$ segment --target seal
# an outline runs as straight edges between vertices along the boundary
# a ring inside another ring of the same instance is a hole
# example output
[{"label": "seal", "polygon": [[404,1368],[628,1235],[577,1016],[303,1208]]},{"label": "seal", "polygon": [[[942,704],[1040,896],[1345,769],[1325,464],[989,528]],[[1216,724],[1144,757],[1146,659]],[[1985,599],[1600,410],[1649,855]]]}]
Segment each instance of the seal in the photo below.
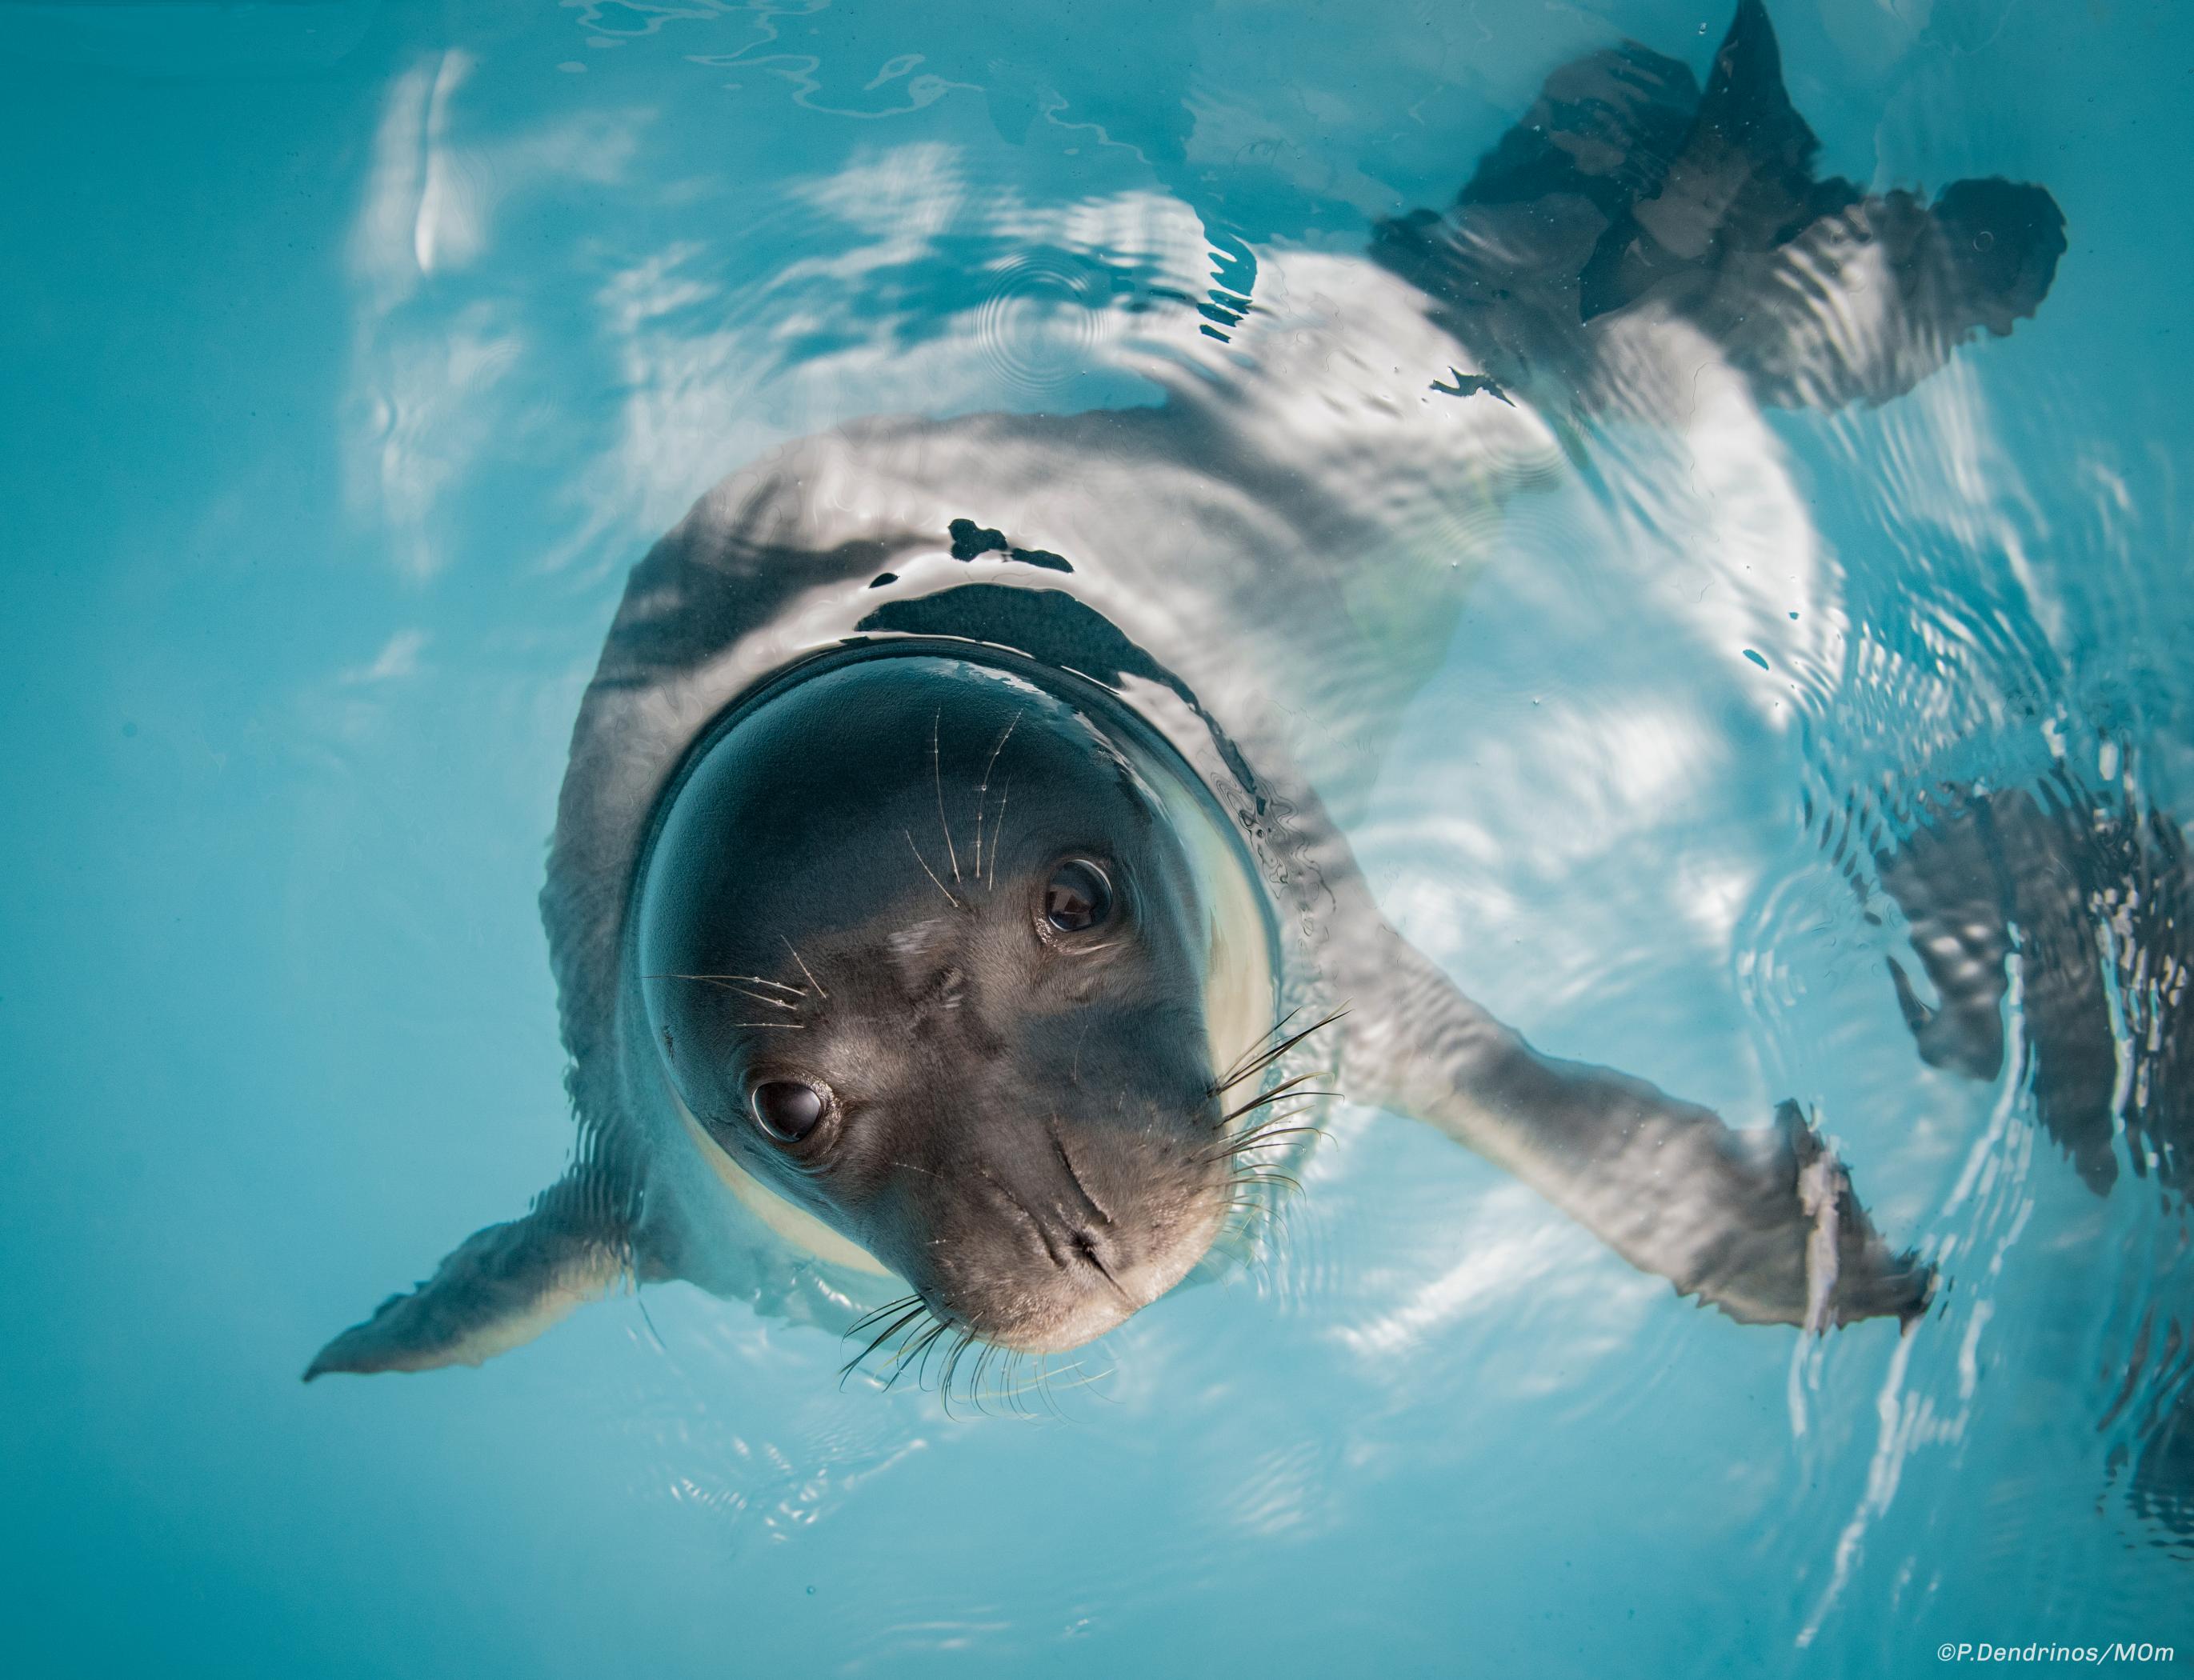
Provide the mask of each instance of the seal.
[{"label": "seal", "polygon": [[[1923,1310],[1932,1275],[1881,1241],[1837,1160],[1792,1104],[1752,1132],[1621,1074],[1538,1053],[1387,924],[1343,835],[1402,710],[1460,613],[1456,536],[1579,467],[1581,426],[1709,413],[1748,480],[1780,474],[1757,405],[1885,399],[2039,304],[2063,245],[2062,221],[2041,188],[1961,182],[1933,206],[1812,178],[1812,135],[1788,105],[1765,12],[1745,0],[1703,95],[1685,66],[1631,46],[1564,68],[1450,209],[1387,225],[1367,259],[1300,254],[1284,269],[1296,306],[1217,351],[1152,357],[1163,405],[1079,415],[873,420],[790,445],[709,492],[635,569],[578,716],[543,899],[580,1141],[571,1171],[520,1219],[475,1233],[423,1284],[329,1343],[306,1376],[481,1362],[617,1286],[679,1278],[787,1318],[868,1330],[905,1361],[981,1345],[1037,1354],[1083,1344],[1226,1254],[1332,1092],[1427,1121],[1515,1173],[1636,1264],[1743,1322],[1823,1327]],[[1390,369],[1438,393],[1398,402]],[[1960,255],[1985,222],[1990,260]]]}]

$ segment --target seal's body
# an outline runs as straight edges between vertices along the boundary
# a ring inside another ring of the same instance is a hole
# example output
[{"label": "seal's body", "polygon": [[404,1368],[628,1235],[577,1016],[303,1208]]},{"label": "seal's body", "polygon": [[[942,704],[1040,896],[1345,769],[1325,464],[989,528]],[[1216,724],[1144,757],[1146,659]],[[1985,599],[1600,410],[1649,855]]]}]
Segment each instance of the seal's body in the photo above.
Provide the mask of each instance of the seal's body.
[{"label": "seal's body", "polygon": [[[1929,1274],[1887,1249],[1796,1109],[1750,1132],[1617,1073],[1541,1057],[1465,996],[1384,921],[1341,837],[1410,691],[1445,645],[1460,605],[1452,533],[1571,470],[1579,426],[1807,401],[1881,400],[1927,374],[1976,326],[2003,331],[2046,292],[2062,224],[2040,189],[1961,182],[1933,210],[1811,178],[1812,137],[1784,98],[1765,14],[1746,0],[1703,97],[1682,67],[1632,48],[1569,67],[1449,212],[1387,227],[1369,260],[1305,256],[1288,267],[1292,308],[1249,365],[1152,364],[1166,402],[1118,413],[874,421],[791,445],[715,490],[636,568],[577,722],[543,901],[583,1143],[574,1170],[522,1220],[477,1233],[426,1284],[329,1345],[307,1374],[478,1362],[621,1279],[684,1278],[788,1315],[842,1326],[882,1305],[882,1333],[933,1331],[1031,1350],[1077,1345],[1190,1272],[1235,1218],[1303,1057],[1357,1100],[1424,1118],[1517,1173],[1638,1264],[1746,1322],[1825,1326],[1921,1309]],[[1822,278],[1827,250],[1864,278],[1918,275],[1901,293],[1864,290],[1865,332],[1824,327],[1847,300]],[[1944,242],[1985,221],[1996,259],[1960,266]]]}]

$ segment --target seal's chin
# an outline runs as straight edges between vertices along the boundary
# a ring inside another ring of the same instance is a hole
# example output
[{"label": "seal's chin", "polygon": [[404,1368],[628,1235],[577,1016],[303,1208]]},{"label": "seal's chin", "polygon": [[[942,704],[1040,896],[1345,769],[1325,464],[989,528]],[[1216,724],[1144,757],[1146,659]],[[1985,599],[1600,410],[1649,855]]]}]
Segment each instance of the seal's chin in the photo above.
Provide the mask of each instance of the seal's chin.
[{"label": "seal's chin", "polygon": [[984,1342],[1015,1353],[1043,1354],[1063,1352],[1083,1346],[1109,1332],[1180,1283],[1207,1253],[1224,1224],[1224,1207],[1215,1201],[1209,1214],[1187,1230],[1131,1263],[1095,1247],[1060,1246],[1060,1263],[1044,1267],[1048,1275],[987,1279],[978,1300],[946,1286],[930,1304],[933,1311]]}]

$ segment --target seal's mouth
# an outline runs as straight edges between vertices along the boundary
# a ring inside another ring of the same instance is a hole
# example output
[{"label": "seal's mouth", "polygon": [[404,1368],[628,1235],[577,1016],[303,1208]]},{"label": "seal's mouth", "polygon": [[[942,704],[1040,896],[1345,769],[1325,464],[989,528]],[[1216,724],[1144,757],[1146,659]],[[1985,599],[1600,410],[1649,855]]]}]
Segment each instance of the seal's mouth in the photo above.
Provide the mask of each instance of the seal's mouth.
[{"label": "seal's mouth", "polygon": [[1123,1113],[990,1127],[932,1169],[907,1156],[894,1185],[874,1199],[877,1253],[905,1280],[929,1316],[1002,1351],[1040,1355],[1067,1352],[1096,1339],[1177,1285],[1207,1253],[1226,1219],[1230,1174],[1215,1104],[1196,1118],[1140,1112],[1131,1104]]},{"label": "seal's mouth", "polygon": [[1031,1225],[1042,1253],[1002,1289],[999,1278],[986,1279],[979,1300],[954,1299],[960,1293],[948,1278],[937,1304],[949,1321],[961,1325],[979,1341],[1010,1351],[1028,1354],[1064,1353],[1084,1346],[1111,1330],[1177,1285],[1207,1253],[1225,1220],[1224,1180],[1219,1178],[1186,1213],[1154,1240],[1146,1233],[1131,1244],[1110,1228],[1093,1223],[1049,1230]]},{"label": "seal's mouth", "polygon": [[[905,1379],[937,1390],[949,1408],[956,1398],[982,1408],[995,1402],[1019,1410],[1033,1398],[1048,1399],[1053,1386],[1094,1375],[1081,1360],[1056,1364],[1054,1358],[1085,1350],[1180,1281],[1209,1245],[1208,1235],[1201,1244],[1186,1245],[1178,1264],[1140,1268],[1125,1277],[1113,1277],[1098,1254],[1078,1256],[1079,1262],[1099,1272],[1102,1281],[1014,1322],[999,1322],[990,1312],[971,1316],[933,1289],[909,1293],[875,1310],[851,1326],[846,1335],[858,1350],[841,1368],[841,1381],[862,1369],[887,1390]],[[1224,1208],[1215,1205],[1212,1233],[1223,1223]]]},{"label": "seal's mouth", "polygon": [[[986,1230],[1013,1232],[1012,1248],[943,1241],[926,1260],[914,1291],[864,1316],[847,1333],[857,1348],[843,1374],[864,1368],[887,1388],[909,1373],[945,1395],[1014,1402],[1032,1390],[1040,1393],[1060,1369],[1049,1359],[1083,1349],[1173,1288],[1192,1272],[1232,1223],[1270,1213],[1278,1186],[1295,1186],[1276,1163],[1315,1127],[1310,1114],[1325,1077],[1320,1070],[1278,1076],[1287,1054],[1341,1018],[1339,1011],[1308,1023],[1284,1016],[1212,1087],[1208,1144],[1182,1154],[1156,1140],[1111,1161],[1111,1173],[1054,1132],[1062,1193],[1050,1196],[1010,1190],[1000,1176],[975,1167],[968,1176],[984,1186]],[[1161,1180],[1180,1187],[1177,1195],[1129,1208],[1111,1199],[1113,1187]],[[1163,1161],[1144,1155],[1146,1148],[1174,1157]]]}]

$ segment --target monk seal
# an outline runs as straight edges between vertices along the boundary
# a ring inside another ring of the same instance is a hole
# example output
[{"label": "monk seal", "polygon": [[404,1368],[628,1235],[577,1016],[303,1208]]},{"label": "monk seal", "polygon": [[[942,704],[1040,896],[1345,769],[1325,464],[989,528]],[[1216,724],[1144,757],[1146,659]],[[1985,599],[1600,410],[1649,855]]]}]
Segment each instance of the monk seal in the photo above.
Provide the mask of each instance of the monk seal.
[{"label": "monk seal", "polygon": [[1387,924],[1343,835],[1404,705],[1460,611],[1446,548],[1457,523],[1585,469],[1585,427],[1708,411],[1756,418],[1756,404],[1885,400],[2039,304],[2063,245],[2062,219],[2041,188],[1962,181],[1933,205],[1813,176],[1814,138],[1788,103],[1766,14],[1744,0],[1703,94],[1686,66],[1631,46],[1562,69],[1449,210],[1382,226],[1368,259],[1305,255],[1291,267],[1307,301],[1247,351],[1154,358],[1162,406],[1092,413],[872,420],[790,445],[712,490],[635,568],[577,719],[543,900],[580,1143],[571,1170],[520,1219],[477,1232],[425,1283],[328,1344],[306,1375],[479,1363],[620,1283],[680,1278],[790,1318],[866,1330],[910,1359],[984,1345],[1037,1354],[1085,1343],[1202,1266],[1333,1092],[1425,1120],[1514,1173],[1639,1266],[1743,1322],[1824,1327],[1923,1310],[1930,1269],[1883,1242],[1831,1151],[1792,1104],[1752,1132],[1612,1070],[1539,1054]]}]

